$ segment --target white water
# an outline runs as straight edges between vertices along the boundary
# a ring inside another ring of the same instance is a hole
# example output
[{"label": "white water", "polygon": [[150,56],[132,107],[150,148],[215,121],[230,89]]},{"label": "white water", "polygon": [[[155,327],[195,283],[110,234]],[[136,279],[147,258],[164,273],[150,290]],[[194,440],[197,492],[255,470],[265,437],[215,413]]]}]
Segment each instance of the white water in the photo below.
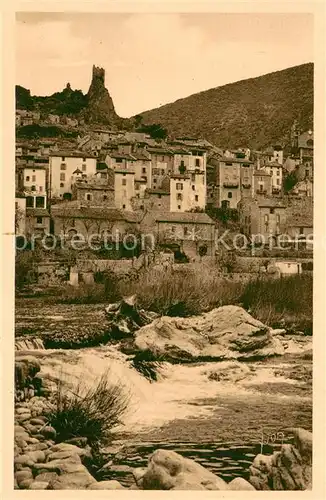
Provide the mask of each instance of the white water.
[{"label": "white water", "polygon": [[[256,393],[250,387],[250,383],[278,382],[289,381],[281,377],[274,378],[272,366],[260,366],[257,371],[252,372],[246,365],[230,362],[207,363],[191,365],[174,365],[166,364],[161,368],[158,382],[151,383],[133,368],[126,356],[111,346],[74,350],[41,350],[29,351],[29,354],[36,356],[41,362],[41,371],[54,380],[59,378],[71,387],[81,381],[84,385],[92,386],[99,377],[108,370],[109,381],[120,382],[130,396],[129,410],[125,418],[123,430],[137,433],[157,427],[176,419],[183,419],[210,415],[217,407],[217,403],[212,406],[205,404],[202,400],[233,394],[238,396]],[[209,379],[208,374],[212,371],[227,373],[229,380],[217,382]]]}]

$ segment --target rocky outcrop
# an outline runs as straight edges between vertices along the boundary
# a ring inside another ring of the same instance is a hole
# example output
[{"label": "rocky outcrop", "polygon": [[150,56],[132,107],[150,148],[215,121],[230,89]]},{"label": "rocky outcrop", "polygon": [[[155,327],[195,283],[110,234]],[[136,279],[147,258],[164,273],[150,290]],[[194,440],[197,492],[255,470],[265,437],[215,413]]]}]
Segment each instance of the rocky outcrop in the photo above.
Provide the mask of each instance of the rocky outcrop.
[{"label": "rocky outcrop", "polygon": [[255,319],[241,307],[231,305],[218,308],[201,315],[187,318],[163,317],[157,319],[135,332],[135,338],[134,342],[137,349],[141,351],[150,351],[154,354],[172,360],[215,359],[219,360],[226,359],[251,360],[277,355],[282,355],[284,350],[279,340],[273,337],[271,331],[266,325]]},{"label": "rocky outcrop", "polygon": [[303,429],[287,429],[293,432],[295,445],[286,444],[282,445],[281,450],[273,453],[273,455],[268,456],[261,454],[257,455],[253,463],[250,467],[250,483],[258,490],[302,490],[311,489],[312,479],[312,433]]},{"label": "rocky outcrop", "polygon": [[108,91],[105,86],[105,70],[99,67],[93,66],[91,84],[87,94],[87,107],[84,112],[85,117],[89,123],[94,123],[113,124],[117,121],[118,117],[115,111],[113,101]]},{"label": "rocky outcrop", "polygon": [[109,328],[112,337],[119,338],[126,338],[130,337],[141,327],[150,323],[155,319],[158,318],[158,314],[149,311],[139,310],[136,303],[136,296],[135,295],[122,299],[120,302],[111,304],[105,308],[105,313],[109,324]]}]

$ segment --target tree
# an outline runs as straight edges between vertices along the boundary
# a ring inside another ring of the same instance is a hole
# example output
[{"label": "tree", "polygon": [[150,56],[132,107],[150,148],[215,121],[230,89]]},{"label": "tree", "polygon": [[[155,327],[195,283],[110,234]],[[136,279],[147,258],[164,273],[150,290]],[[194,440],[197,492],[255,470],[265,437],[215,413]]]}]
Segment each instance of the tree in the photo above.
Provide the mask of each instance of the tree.
[{"label": "tree", "polygon": [[168,134],[167,129],[163,128],[161,124],[153,124],[149,125],[142,125],[139,130],[141,132],[147,133],[154,139],[166,139],[166,138]]},{"label": "tree", "polygon": [[19,233],[20,226],[25,216],[25,214],[23,210],[19,207],[16,207],[15,212],[15,232],[16,234]]}]

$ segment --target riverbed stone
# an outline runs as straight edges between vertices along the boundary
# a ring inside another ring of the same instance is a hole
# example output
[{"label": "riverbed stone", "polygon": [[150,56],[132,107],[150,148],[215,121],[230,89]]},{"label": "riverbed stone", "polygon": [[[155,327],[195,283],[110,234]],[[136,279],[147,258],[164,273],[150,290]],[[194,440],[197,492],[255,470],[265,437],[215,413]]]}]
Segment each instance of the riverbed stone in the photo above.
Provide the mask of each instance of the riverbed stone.
[{"label": "riverbed stone", "polygon": [[134,468],[132,471],[133,476],[137,485],[137,486],[142,487],[143,478],[147,470],[148,469],[144,467],[140,467],[138,468]]},{"label": "riverbed stone", "polygon": [[108,481],[103,481],[91,483],[89,487],[87,488],[90,490],[112,490],[125,489],[118,481],[114,480],[106,480]]},{"label": "riverbed stone", "polygon": [[29,489],[30,485],[33,483],[33,479],[27,479],[23,481],[19,484],[19,488],[22,489]]},{"label": "riverbed stone", "polygon": [[21,482],[26,480],[28,479],[32,479],[33,477],[33,475],[31,469],[27,468],[25,468],[15,472],[15,478],[19,486]]},{"label": "riverbed stone", "polygon": [[228,486],[229,490],[236,491],[243,491],[247,490],[250,491],[250,490],[255,491],[255,489],[252,484],[251,484],[243,478],[239,477],[232,480],[232,481],[228,483]]},{"label": "riverbed stone", "polygon": [[227,490],[228,487],[226,482],[197,463],[190,459],[185,458],[178,454],[172,451],[158,449],[150,456],[147,469],[142,479],[142,485],[143,489],[148,489],[152,490],[157,489],[165,490],[176,489],[189,489],[190,486],[192,490]]},{"label": "riverbed stone", "polygon": [[49,483],[50,482],[44,481],[35,481],[30,485],[29,489],[32,490],[44,490],[48,489]]},{"label": "riverbed stone", "polygon": [[45,426],[40,430],[40,434],[42,434],[45,438],[50,439],[55,439],[56,437],[56,430],[51,426]]}]

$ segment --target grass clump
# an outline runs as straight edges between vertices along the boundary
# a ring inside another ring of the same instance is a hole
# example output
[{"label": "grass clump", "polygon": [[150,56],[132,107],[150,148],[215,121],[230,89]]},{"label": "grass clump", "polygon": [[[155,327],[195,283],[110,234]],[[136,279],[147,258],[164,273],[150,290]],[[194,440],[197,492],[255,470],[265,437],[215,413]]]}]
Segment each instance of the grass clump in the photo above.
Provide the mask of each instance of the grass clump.
[{"label": "grass clump", "polygon": [[109,381],[109,371],[106,371],[92,388],[86,388],[81,382],[76,386],[74,390],[69,390],[63,387],[63,383],[60,379],[58,383],[56,398],[54,402],[54,409],[48,416],[49,423],[54,427],[57,433],[57,441],[60,442],[76,437],[86,437],[89,444],[96,448],[101,444],[105,443],[109,440],[110,434],[115,427],[122,423],[122,419],[128,409],[129,399],[129,395],[121,383],[114,383]]}]

